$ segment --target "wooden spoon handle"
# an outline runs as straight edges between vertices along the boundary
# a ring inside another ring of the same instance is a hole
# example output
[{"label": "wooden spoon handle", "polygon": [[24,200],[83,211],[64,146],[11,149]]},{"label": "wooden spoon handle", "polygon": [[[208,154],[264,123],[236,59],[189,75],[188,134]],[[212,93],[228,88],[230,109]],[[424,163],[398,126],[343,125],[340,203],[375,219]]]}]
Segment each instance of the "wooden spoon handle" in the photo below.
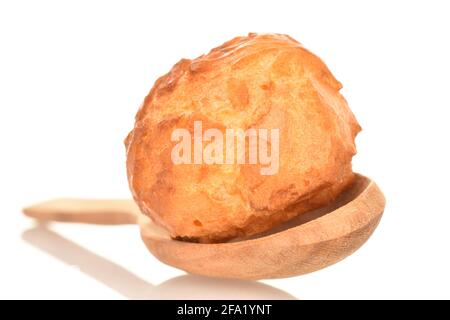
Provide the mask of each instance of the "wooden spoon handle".
[{"label": "wooden spoon handle", "polygon": [[140,211],[134,201],[127,199],[115,199],[111,200],[87,199],[61,198],[63,199],[56,199],[34,205],[23,209],[23,214],[41,221],[50,221],[71,222],[97,224],[109,225],[132,224],[137,223],[137,217]]}]

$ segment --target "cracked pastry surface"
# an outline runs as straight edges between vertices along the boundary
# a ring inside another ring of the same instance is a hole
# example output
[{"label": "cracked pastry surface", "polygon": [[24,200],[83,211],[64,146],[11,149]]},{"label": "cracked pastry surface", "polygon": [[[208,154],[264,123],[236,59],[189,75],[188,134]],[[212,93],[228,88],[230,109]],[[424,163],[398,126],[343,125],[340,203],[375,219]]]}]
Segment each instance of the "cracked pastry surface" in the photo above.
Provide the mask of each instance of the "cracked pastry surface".
[{"label": "cracked pastry surface", "polygon": [[[253,235],[267,230],[298,215],[329,203],[353,181],[351,160],[356,151],[354,139],[361,128],[339,91],[342,87],[319,58],[289,36],[276,34],[249,34],[248,36],[235,38],[193,60],[182,59],[168,73],[157,80],[137,114],[134,128],[125,140],[127,152],[127,172],[131,191],[142,212],[169,231],[172,237],[185,240],[203,242],[221,242],[237,237]],[[260,175],[260,165],[240,164],[227,165],[183,164],[174,165],[171,160],[171,133],[176,128],[191,128],[196,120],[202,120],[203,129],[248,128],[279,129],[279,172],[274,175]]]}]

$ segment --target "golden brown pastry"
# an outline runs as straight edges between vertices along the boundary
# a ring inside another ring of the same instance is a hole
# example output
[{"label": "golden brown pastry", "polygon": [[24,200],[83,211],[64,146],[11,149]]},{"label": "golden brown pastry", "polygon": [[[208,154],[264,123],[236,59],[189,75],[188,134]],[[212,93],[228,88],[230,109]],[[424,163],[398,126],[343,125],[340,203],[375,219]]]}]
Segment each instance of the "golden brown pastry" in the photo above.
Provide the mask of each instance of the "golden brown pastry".
[{"label": "golden brown pastry", "polygon": [[[182,59],[168,73],[157,80],[136,116],[135,126],[126,139],[127,153],[127,172],[133,197],[143,212],[169,231],[172,237],[186,240],[204,242],[220,242],[234,237],[252,235],[269,229],[302,213],[327,204],[350,184],[353,178],[351,159],[356,152],[354,138],[361,129],[345,100],[339,92],[342,86],[333,76],[321,60],[289,36],[276,34],[250,34],[246,37],[238,37],[193,60]],[[228,128],[256,128],[279,129],[279,168],[276,174],[261,175],[261,164],[174,164],[170,156],[173,148],[172,133],[178,127],[193,131],[194,121],[202,121],[203,129],[214,128],[224,131]]]}]

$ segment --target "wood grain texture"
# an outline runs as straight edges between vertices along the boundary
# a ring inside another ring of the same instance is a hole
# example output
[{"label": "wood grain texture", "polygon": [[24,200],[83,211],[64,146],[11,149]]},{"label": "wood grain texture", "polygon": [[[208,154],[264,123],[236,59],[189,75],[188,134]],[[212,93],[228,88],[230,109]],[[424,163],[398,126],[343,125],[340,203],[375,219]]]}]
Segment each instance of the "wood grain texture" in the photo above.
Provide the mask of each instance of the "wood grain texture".
[{"label": "wood grain texture", "polygon": [[308,273],[318,270],[338,262],[356,251],[371,235],[381,219],[385,204],[385,200],[381,191],[375,183],[366,177],[359,175],[352,187],[343,194],[337,201],[326,208],[312,212],[300,218],[306,220],[295,226],[291,225],[300,221],[294,221],[271,234],[252,239],[220,244],[201,244],[176,241],[171,239],[160,229],[156,230],[153,223],[148,219],[140,215],[141,232],[142,238],[148,248],[157,258],[163,262],[191,273],[215,277],[246,279],[261,279],[289,277]]},{"label": "wood grain texture", "polygon": [[136,204],[132,201],[128,199],[88,199],[66,198],[61,198],[40,203],[23,209],[23,214],[41,221],[49,221],[70,222],[94,224],[114,225],[127,224],[135,224],[137,220],[137,216],[140,212]]},{"label": "wood grain texture", "polygon": [[338,262],[354,252],[368,239],[377,226],[382,216],[385,204],[385,199],[381,191],[373,181],[361,175],[357,175],[354,184],[333,203],[324,208],[303,214],[291,221],[259,236],[246,239],[236,239],[232,242],[209,244],[193,243],[173,240],[165,230],[157,226],[146,216],[140,213],[138,208],[132,200],[106,200],[60,199],[50,201],[26,208],[24,212],[27,216],[43,221],[75,222],[101,224],[105,225],[139,223],[143,240],[150,252],[163,262],[190,273],[213,277],[247,279],[261,279],[289,277],[304,274],[318,270]]}]

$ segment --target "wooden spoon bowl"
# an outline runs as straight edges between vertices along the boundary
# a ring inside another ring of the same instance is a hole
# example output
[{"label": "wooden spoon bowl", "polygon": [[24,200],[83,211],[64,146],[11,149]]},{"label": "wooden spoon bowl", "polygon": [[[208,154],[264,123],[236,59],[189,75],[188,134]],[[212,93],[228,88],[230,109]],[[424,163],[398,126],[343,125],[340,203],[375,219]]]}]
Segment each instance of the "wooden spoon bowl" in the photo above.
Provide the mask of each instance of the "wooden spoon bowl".
[{"label": "wooden spoon bowl", "polygon": [[353,185],[334,202],[328,206],[302,215],[291,221],[259,236],[246,239],[237,239],[225,243],[205,244],[185,242],[171,239],[165,230],[157,226],[146,216],[142,214],[132,200],[97,200],[65,199],[53,200],[24,209],[24,214],[37,219],[47,221],[81,222],[103,224],[139,223],[142,239],[150,252],[162,262],[190,273],[214,277],[245,279],[261,279],[291,277],[315,271],[338,262],[351,254],[364,244],[376,228],[381,218],[385,204],[384,196],[376,184],[368,178],[358,174]]}]

